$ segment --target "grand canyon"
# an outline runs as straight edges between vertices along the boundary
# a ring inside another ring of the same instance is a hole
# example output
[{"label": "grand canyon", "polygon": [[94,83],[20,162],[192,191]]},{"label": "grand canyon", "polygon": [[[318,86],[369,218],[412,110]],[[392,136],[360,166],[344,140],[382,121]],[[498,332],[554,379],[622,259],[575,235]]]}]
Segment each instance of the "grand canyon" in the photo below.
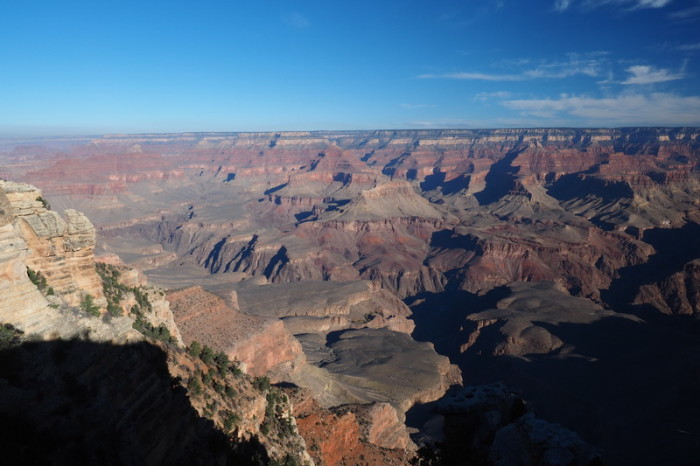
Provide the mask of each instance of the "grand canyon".
[{"label": "grand canyon", "polygon": [[0,353],[0,444],[40,464],[390,464],[549,465],[696,464],[700,455],[700,143],[700,128],[641,127],[605,129],[404,130],[106,135],[98,137],[0,140],[0,323],[5,324]]}]

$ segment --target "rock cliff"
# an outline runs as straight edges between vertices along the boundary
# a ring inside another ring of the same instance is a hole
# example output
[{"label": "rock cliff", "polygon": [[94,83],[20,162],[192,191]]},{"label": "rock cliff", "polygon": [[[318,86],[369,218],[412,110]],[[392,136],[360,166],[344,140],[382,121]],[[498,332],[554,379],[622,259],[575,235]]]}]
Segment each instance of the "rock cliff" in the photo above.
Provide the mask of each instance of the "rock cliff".
[{"label": "rock cliff", "polygon": [[72,209],[65,210],[65,220],[49,208],[40,190],[30,185],[4,181],[0,181],[0,186],[9,201],[14,216],[13,223],[26,243],[29,253],[25,260],[28,267],[43,274],[46,278],[48,284],[60,298],[70,305],[78,305],[85,294],[93,296],[98,304],[105,305],[101,281],[95,270],[94,261],[95,229],[86,216]]},{"label": "rock cliff", "polygon": [[50,210],[36,188],[24,184],[0,182],[0,292],[0,431],[8,462],[15,464],[267,464],[271,461],[313,464],[294,420],[288,398],[265,379],[252,379],[222,353],[199,357],[185,352],[167,301],[159,290],[144,286],[144,280],[115,261],[96,267],[92,251],[95,242],[94,229],[84,215],[67,210],[65,220]]}]

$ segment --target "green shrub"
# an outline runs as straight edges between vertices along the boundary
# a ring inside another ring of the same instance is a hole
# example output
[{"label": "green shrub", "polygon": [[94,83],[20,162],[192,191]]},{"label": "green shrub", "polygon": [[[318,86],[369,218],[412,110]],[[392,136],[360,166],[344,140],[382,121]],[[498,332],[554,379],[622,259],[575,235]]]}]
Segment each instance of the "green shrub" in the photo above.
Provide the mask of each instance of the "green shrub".
[{"label": "green shrub", "polygon": [[113,317],[117,317],[121,315],[122,314],[122,310],[120,306],[113,302],[108,302],[107,309],[109,315]]},{"label": "green shrub", "polygon": [[222,420],[223,425],[225,430],[229,432],[233,429],[234,426],[240,422],[240,417],[237,415],[228,411],[221,411],[219,414]]},{"label": "green shrub", "polygon": [[53,294],[53,289],[47,285],[47,281],[44,275],[39,271],[35,271],[28,267],[26,267],[27,275],[30,280],[39,290],[48,294]]},{"label": "green shrub", "polygon": [[96,317],[100,315],[98,307],[94,303],[94,298],[89,294],[85,294],[82,299],[80,305],[80,309],[85,313],[91,316]]},{"label": "green shrub", "polygon": [[193,357],[199,357],[201,353],[202,349],[202,347],[200,343],[196,341],[192,341],[187,350],[188,353]]},{"label": "green shrub", "polygon": [[213,349],[206,345],[204,345],[200,354],[200,358],[205,364],[210,365],[214,362],[214,353]]},{"label": "green shrub", "polygon": [[42,205],[45,209],[50,210],[50,205],[42,196],[38,196],[35,200],[41,203]]},{"label": "green shrub", "polygon": [[139,314],[132,325],[133,328],[141,333],[145,336],[151,339],[161,341],[165,343],[172,343],[174,340],[168,329],[165,325],[161,324],[157,327],[155,327],[150,323],[144,319],[143,315]]},{"label": "green shrub", "polygon": [[190,379],[187,387],[190,393],[195,396],[199,396],[202,394],[203,390],[202,386],[199,380],[196,376],[194,376],[190,378]]},{"label": "green shrub", "polygon": [[261,377],[256,377],[253,381],[253,386],[258,390],[262,392],[263,392],[267,391],[270,387],[270,381],[268,377],[264,376],[259,376]]},{"label": "green shrub", "polygon": [[19,330],[14,328],[11,324],[0,324],[0,350],[10,348],[19,345],[21,337],[23,332]]}]

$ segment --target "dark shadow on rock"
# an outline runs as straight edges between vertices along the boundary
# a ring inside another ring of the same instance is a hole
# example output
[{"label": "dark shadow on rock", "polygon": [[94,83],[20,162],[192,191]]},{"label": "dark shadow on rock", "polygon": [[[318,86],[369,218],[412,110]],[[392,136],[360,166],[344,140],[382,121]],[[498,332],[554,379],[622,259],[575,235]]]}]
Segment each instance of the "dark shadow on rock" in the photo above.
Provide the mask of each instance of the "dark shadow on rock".
[{"label": "dark shadow on rock", "polygon": [[462,174],[448,181],[445,181],[446,173],[440,171],[436,168],[431,175],[426,176],[423,182],[420,183],[421,190],[426,191],[434,190],[440,188],[443,195],[450,195],[467,189],[471,180],[470,176],[466,174]]},{"label": "dark shadow on rock", "polygon": [[3,464],[21,465],[156,465],[265,464],[269,460],[263,447],[255,440],[233,443],[207,419],[200,417],[191,405],[185,389],[168,374],[165,352],[148,342],[121,346],[76,340],[71,341],[27,342],[18,346],[0,351],[0,449],[3,453]]},{"label": "dark shadow on rock", "polygon": [[430,244],[430,248],[453,249],[463,249],[469,251],[476,251],[481,252],[478,245],[479,240],[476,236],[470,235],[463,235],[455,234],[453,230],[445,229],[433,233],[431,237]]},{"label": "dark shadow on rock", "polygon": [[264,191],[264,195],[269,195],[274,193],[286,187],[288,183],[284,183],[268,189]]},{"label": "dark shadow on rock", "polygon": [[[620,310],[631,309],[630,305],[642,285],[658,282],[677,272],[681,271],[686,263],[690,260],[700,257],[700,225],[689,222],[680,228],[672,229],[658,228],[646,231],[643,236],[643,241],[654,246],[657,252],[644,264],[626,267],[619,270],[619,278],[613,281],[608,290],[601,290],[601,296],[604,302],[614,309]],[[646,307],[635,306],[634,311],[638,315],[645,312]]]},{"label": "dark shadow on rock", "polygon": [[628,183],[621,181],[610,181],[590,176],[584,173],[573,173],[560,177],[557,181],[551,185],[547,191],[549,195],[560,201],[568,201],[580,198],[584,195],[597,197],[601,199],[605,202],[610,202],[621,199],[626,199],[630,200],[634,197],[634,193]]},{"label": "dark shadow on rock", "polygon": [[510,165],[518,155],[527,148],[523,147],[518,146],[505,154],[503,158],[492,164],[485,178],[486,185],[484,189],[474,195],[480,205],[486,205],[495,202],[505,196],[515,187],[516,175],[520,168]]},{"label": "dark shadow on rock", "polygon": [[410,298],[407,303],[411,308],[413,313],[411,318],[416,324],[412,337],[418,341],[427,341],[433,343],[437,352],[453,360],[459,356],[459,347],[466,342],[472,323],[466,320],[467,315],[479,312],[494,307],[498,301],[506,296],[509,292],[508,287],[498,287],[481,296],[462,290],[450,290],[439,293],[426,292]]},{"label": "dark shadow on rock", "polygon": [[264,271],[263,274],[268,280],[272,278],[275,275],[289,262],[289,258],[287,254],[287,250],[285,246],[282,246],[275,255],[271,259]]},{"label": "dark shadow on rock", "polygon": [[657,315],[654,321],[642,322],[616,317],[609,317],[591,324],[538,324],[563,341],[573,352],[569,354],[550,353],[529,355],[525,358],[487,355],[479,351],[476,345],[454,360],[461,368],[467,385],[501,382],[520,390],[538,417],[564,426],[578,433],[587,441],[601,448],[607,465],[695,465],[700,457],[700,403],[697,395],[700,391],[700,322],[691,318]]}]

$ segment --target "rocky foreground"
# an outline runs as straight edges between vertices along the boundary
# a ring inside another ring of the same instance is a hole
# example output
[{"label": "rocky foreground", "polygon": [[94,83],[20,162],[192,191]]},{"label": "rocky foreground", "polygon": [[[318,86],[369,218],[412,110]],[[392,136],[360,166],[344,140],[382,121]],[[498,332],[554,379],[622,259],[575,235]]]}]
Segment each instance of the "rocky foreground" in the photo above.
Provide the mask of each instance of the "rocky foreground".
[{"label": "rocky foreground", "polygon": [[[86,288],[104,313],[109,303],[88,263],[94,247],[101,261],[136,268],[169,292],[150,294],[168,304],[151,327],[165,326],[176,341],[205,343],[235,361],[249,374],[301,387],[306,396],[296,411],[300,431],[312,432],[317,446],[307,451],[315,461],[327,464],[369,461],[408,461],[416,448],[436,461],[507,464],[517,455],[526,464],[594,464],[601,456],[610,464],[691,464],[699,454],[695,369],[700,362],[698,341],[700,232],[700,130],[693,128],[628,128],[620,129],[562,129],[242,133],[112,136],[87,140],[62,151],[19,144],[2,154],[2,175],[41,186],[47,203],[67,210],[63,220],[12,183],[5,191],[22,222],[9,217],[2,233],[14,246],[21,236],[26,252],[8,251],[1,256],[16,261],[19,253],[33,269],[41,270],[65,306],[79,306]],[[23,280],[19,262],[13,262],[12,303],[36,303],[18,313],[15,322],[30,322],[35,312],[58,312]],[[465,385],[504,383],[497,402],[476,403],[482,411],[444,407],[444,400],[479,393],[448,388],[462,380]],[[391,427],[391,445],[368,442],[374,422]],[[318,425],[330,432],[337,428],[346,442],[323,440]],[[395,423],[410,425],[411,440]],[[547,422],[557,422],[581,435],[562,430]],[[122,308],[125,318],[136,297]]]}]

